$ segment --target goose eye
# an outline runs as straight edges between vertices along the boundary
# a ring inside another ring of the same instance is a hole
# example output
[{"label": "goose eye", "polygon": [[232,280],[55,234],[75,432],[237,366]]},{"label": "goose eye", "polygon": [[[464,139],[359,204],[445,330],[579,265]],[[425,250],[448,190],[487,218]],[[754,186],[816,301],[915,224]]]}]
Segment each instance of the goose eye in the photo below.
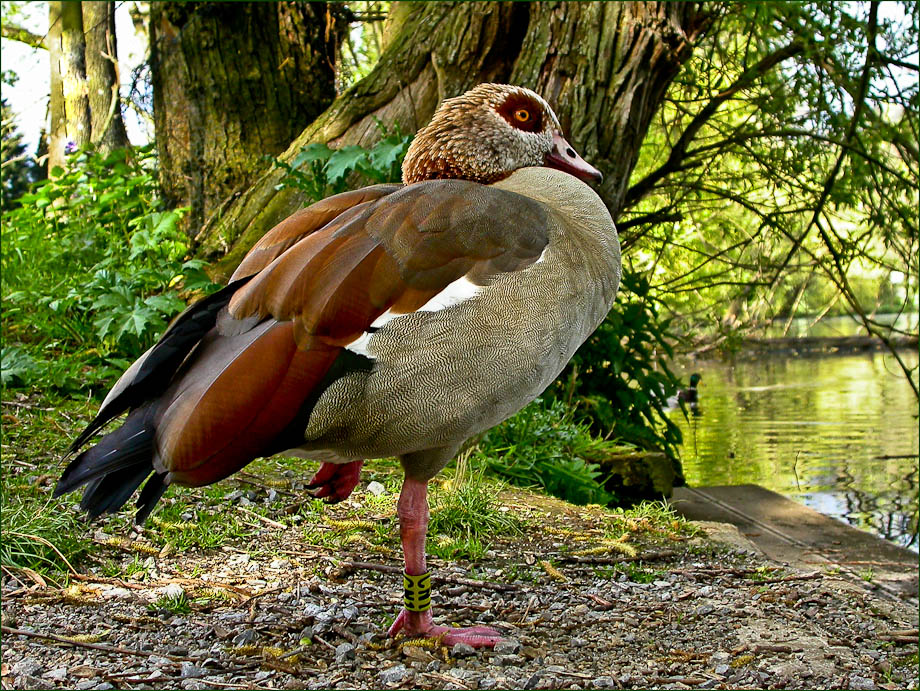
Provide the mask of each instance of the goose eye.
[{"label": "goose eye", "polygon": [[514,116],[516,120],[522,123],[526,123],[531,119],[531,115],[529,111],[525,109],[519,109],[515,111]]}]

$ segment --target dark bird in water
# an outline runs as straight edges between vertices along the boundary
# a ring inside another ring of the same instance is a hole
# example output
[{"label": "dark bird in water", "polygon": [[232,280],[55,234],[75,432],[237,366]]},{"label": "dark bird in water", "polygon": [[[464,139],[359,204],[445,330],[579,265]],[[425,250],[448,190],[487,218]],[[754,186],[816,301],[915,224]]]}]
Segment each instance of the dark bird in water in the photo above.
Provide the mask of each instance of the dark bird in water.
[{"label": "dark bird in water", "polygon": [[412,143],[403,166],[403,184],[382,184],[336,195],[295,213],[266,234],[249,252],[225,288],[190,307],[176,319],[157,344],[131,365],[107,396],[97,416],[71,446],[74,453],[111,420],[127,412],[124,422],[71,461],[57,484],[55,496],[84,487],[81,507],[92,517],[119,510],[139,488],[136,520],[142,524],[169,485],[203,486],[232,475],[254,459],[283,452],[322,462],[311,483],[316,496],[339,502],[352,493],[365,459],[398,456],[406,474],[397,509],[405,561],[405,604],[389,632],[440,638],[444,644],[494,645],[500,634],[486,627],[456,628],[433,623],[425,546],[429,515],[426,486],[469,438],[508,418],[538,396],[558,375],[571,356],[607,315],[620,280],[620,247],[608,208],[586,182],[602,178],[564,139],[558,118],[533,90],[483,83],[462,96],[445,101]]},{"label": "dark bird in water", "polygon": [[701,380],[701,375],[697,373],[693,373],[690,378],[689,387],[685,389],[679,389],[677,393],[667,398],[666,403],[666,409],[671,410],[676,410],[681,407],[681,403],[687,404],[691,409],[695,410],[698,404],[698,393],[697,386]]},{"label": "dark bird in water", "polygon": [[677,395],[678,401],[684,402],[688,404],[698,404],[698,393],[697,386],[701,380],[701,375],[697,373],[693,373],[690,378],[688,388],[679,390]]}]

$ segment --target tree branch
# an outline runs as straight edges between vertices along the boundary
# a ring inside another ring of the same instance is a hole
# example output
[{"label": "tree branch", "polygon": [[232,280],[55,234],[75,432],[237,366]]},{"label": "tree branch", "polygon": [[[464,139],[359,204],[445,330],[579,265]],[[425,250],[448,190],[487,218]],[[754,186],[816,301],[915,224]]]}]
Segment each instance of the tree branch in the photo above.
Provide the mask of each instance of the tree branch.
[{"label": "tree branch", "polygon": [[684,215],[679,212],[669,212],[661,210],[634,217],[624,221],[617,222],[617,228],[620,233],[634,226],[656,224],[670,222],[678,222],[684,219]]},{"label": "tree branch", "polygon": [[764,57],[753,66],[741,74],[731,86],[713,97],[707,104],[689,123],[672,149],[667,160],[658,168],[647,175],[628,190],[623,208],[627,208],[644,198],[661,179],[678,170],[686,157],[689,146],[699,131],[716,112],[722,104],[738,92],[752,85],[755,81],[781,62],[804,51],[806,45],[797,39],[782,48]]},{"label": "tree branch", "polygon": [[4,22],[0,28],[2,31],[2,37],[23,43],[37,49],[48,49],[44,43],[45,36],[38,34],[18,25]]},{"label": "tree branch", "polygon": [[[869,86],[871,69],[876,59],[876,48],[875,44],[877,24],[878,1],[871,2],[868,30],[868,45],[866,58],[860,81],[858,93],[854,99],[854,111],[843,141],[848,144],[854,137],[858,128],[860,119],[865,108],[865,100]],[[778,280],[783,270],[798,250],[805,238],[818,221],[847,153],[847,149],[841,147],[840,151],[833,167],[826,180],[821,194],[814,208],[814,212],[811,219],[799,237],[795,239],[785,259],[779,267],[775,275],[774,282]]]}]

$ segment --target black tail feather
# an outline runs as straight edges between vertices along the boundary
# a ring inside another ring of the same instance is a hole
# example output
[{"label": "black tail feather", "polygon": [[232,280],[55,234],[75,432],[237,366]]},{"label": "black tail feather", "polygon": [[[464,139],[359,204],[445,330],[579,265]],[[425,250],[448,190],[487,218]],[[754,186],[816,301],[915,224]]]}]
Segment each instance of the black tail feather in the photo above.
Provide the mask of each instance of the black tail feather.
[{"label": "black tail feather", "polygon": [[142,525],[150,514],[154,507],[165,491],[168,485],[165,481],[165,474],[157,474],[150,478],[145,485],[136,503],[138,511],[135,517],[135,524]]},{"label": "black tail feather", "polygon": [[127,468],[144,464],[152,471],[152,461],[154,446],[154,429],[148,407],[134,411],[126,420],[122,426],[105,436],[94,446],[79,455],[70,462],[58,482],[54,492],[55,497],[74,490],[96,478]]},{"label": "black tail feather", "polygon": [[[55,497],[75,490],[87,484],[80,505],[92,519],[106,512],[115,512],[123,506],[148,476],[154,472],[153,461],[155,450],[155,430],[151,405],[132,412],[121,427],[103,437],[99,443],[77,456],[67,467],[54,490]],[[148,482],[142,495],[148,494],[144,517],[148,515],[166,487],[161,476],[155,476],[156,485],[162,487],[155,496],[147,492]]]},{"label": "black tail feather", "polygon": [[123,506],[146,478],[150,475],[152,468],[148,465],[130,466],[95,479],[87,485],[80,503],[80,508],[87,512],[91,520],[107,512],[114,512]]}]

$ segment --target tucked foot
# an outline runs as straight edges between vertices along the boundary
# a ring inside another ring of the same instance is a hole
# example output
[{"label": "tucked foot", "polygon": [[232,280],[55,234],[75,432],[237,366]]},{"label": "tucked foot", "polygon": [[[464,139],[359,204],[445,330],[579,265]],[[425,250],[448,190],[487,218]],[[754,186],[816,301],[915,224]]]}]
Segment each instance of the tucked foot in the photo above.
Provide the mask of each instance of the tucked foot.
[{"label": "tucked foot", "polygon": [[458,628],[434,624],[430,610],[422,613],[408,611],[403,609],[388,631],[389,637],[394,637],[400,633],[408,637],[420,637],[438,639],[448,648],[459,643],[465,643],[475,648],[492,647],[503,638],[496,630],[483,626],[477,626],[462,628]]},{"label": "tucked foot", "polygon": [[316,498],[325,498],[327,503],[332,504],[340,502],[349,497],[360,480],[360,472],[364,461],[355,461],[350,463],[338,464],[324,462],[306,487],[315,491],[310,494]]}]

